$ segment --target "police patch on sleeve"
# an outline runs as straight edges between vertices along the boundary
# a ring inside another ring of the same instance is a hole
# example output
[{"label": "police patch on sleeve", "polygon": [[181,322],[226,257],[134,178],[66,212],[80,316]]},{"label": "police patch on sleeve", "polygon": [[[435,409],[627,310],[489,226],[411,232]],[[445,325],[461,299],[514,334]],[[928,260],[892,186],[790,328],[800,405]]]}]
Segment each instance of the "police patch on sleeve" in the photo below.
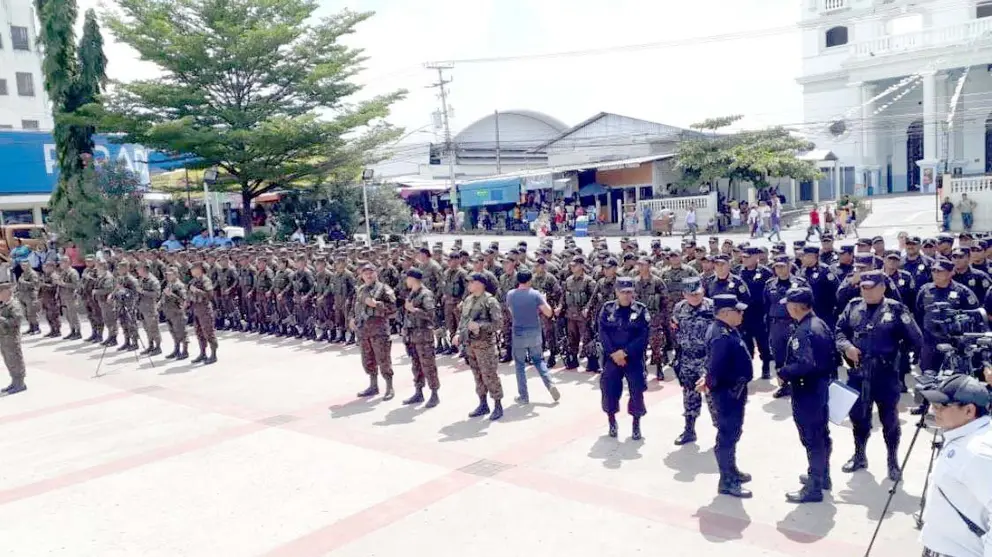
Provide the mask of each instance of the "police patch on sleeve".
[{"label": "police patch on sleeve", "polygon": [[833,281],[837,280],[836,279],[836,277],[834,274],[830,273],[828,273],[827,276],[828,280]]},{"label": "police patch on sleeve", "polygon": [[901,319],[902,323],[906,325],[910,325],[912,322],[912,318],[908,312],[903,312]]},{"label": "police patch on sleeve", "polygon": [[793,350],[798,350],[800,344],[798,338],[793,338],[791,341],[790,345]]},{"label": "police patch on sleeve", "polygon": [[746,292],[746,287],[743,285],[741,285],[738,290],[739,290],[739,292],[743,294],[744,293]]}]

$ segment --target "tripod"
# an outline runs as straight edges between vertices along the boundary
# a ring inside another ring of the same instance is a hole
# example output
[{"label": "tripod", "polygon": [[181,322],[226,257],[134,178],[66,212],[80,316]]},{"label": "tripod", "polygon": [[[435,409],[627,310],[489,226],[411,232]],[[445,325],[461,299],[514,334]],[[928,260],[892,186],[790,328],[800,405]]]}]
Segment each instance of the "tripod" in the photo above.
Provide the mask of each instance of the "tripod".
[{"label": "tripod", "polygon": [[[921,431],[926,429],[926,425],[925,421],[927,412],[925,411],[920,414],[920,418],[916,424],[916,428],[908,448],[900,466],[900,472],[899,476],[893,483],[888,492],[888,497],[882,511],[869,544],[863,557],[869,557],[870,554],[882,524],[899,486],[903,479],[906,466],[911,455],[915,444]],[[927,477],[924,486],[924,494],[921,500],[921,505],[919,515],[917,518],[917,528],[922,527],[922,513],[925,503],[925,494],[928,484],[929,476],[933,466],[934,458],[939,447],[939,443],[936,439],[938,434],[935,428],[930,463],[927,473]]]}]

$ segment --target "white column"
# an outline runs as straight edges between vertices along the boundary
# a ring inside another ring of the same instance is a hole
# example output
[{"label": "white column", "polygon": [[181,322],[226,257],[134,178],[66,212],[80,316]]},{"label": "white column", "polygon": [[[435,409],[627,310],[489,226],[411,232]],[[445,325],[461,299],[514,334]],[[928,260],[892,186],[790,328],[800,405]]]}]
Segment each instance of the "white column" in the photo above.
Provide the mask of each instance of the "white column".
[{"label": "white column", "polygon": [[861,163],[864,165],[871,165],[876,164],[876,147],[874,141],[875,136],[874,129],[874,103],[868,102],[875,95],[876,86],[872,83],[862,83],[860,87],[860,94],[862,106],[861,111]]},{"label": "white column", "polygon": [[937,161],[939,157],[938,149],[939,145],[937,138],[937,97],[936,72],[928,72],[922,74],[923,82],[923,113],[924,135],[924,160],[929,161]]},{"label": "white column", "polygon": [[34,206],[32,209],[33,218],[34,224],[43,224],[42,206]]}]

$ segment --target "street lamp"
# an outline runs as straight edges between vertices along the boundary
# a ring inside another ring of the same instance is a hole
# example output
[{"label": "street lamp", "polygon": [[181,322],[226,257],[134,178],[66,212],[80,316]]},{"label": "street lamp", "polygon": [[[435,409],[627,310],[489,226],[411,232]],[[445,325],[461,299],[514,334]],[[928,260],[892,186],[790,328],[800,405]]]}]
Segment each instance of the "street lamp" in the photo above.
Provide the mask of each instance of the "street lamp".
[{"label": "street lamp", "polygon": [[214,235],[211,206],[209,198],[209,190],[208,186],[212,185],[216,182],[218,175],[216,168],[210,168],[204,171],[203,177],[204,199],[209,237],[210,235],[211,239]]},{"label": "street lamp", "polygon": [[369,247],[371,245],[370,218],[367,191],[368,185],[372,180],[374,176],[374,170],[371,168],[365,168],[362,173],[363,200],[365,217],[366,237],[366,242]]}]

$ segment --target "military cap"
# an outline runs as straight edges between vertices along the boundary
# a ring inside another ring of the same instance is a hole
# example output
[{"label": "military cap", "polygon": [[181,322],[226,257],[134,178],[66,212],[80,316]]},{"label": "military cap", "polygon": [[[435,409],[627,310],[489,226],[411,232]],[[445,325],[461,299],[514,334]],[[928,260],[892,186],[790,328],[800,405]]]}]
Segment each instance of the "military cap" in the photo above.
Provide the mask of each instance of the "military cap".
[{"label": "military cap", "polygon": [[484,255],[491,256],[497,255],[497,251],[492,248],[488,248],[488,249],[484,251]]},{"label": "military cap", "polygon": [[871,242],[873,244],[880,243],[884,243],[884,238],[881,236],[876,236],[872,237]]},{"label": "military cap", "polygon": [[853,254],[854,252],[854,246],[852,245],[844,245],[839,247],[839,252],[842,254]]},{"label": "military cap", "polygon": [[807,245],[802,248],[802,254],[818,255],[820,251],[819,247],[812,245]]},{"label": "military cap", "polygon": [[784,304],[789,303],[795,303],[812,306],[814,298],[812,290],[805,287],[798,287],[796,288],[790,288],[786,293],[780,303]]},{"label": "military cap", "polygon": [[855,266],[865,266],[870,267],[874,266],[874,256],[871,254],[859,254],[855,256]]},{"label": "military cap", "polygon": [[130,266],[130,261],[125,259],[120,261],[117,264],[118,267],[123,267],[125,268]]},{"label": "military cap", "polygon": [[719,254],[717,255],[712,257],[713,262],[718,263],[729,263],[731,258],[727,255],[723,254]]},{"label": "military cap", "polygon": [[734,244],[733,240],[729,239],[725,239],[722,243],[724,245],[734,245]]},{"label": "military cap", "polygon": [[361,272],[368,271],[376,271],[376,266],[371,263],[367,262],[360,266],[360,270]]},{"label": "military cap", "polygon": [[742,249],[744,256],[756,256],[763,252],[761,250],[758,246],[747,246]]},{"label": "military cap", "polygon": [[571,264],[574,265],[584,265],[586,262],[585,258],[579,255],[572,257]]},{"label": "military cap", "polygon": [[487,280],[485,274],[481,273],[472,273],[469,276],[469,281],[480,282],[484,284],[487,284]]},{"label": "military cap", "polygon": [[430,250],[425,247],[422,247],[417,250],[417,251],[422,254],[430,256],[431,254]]},{"label": "military cap", "polygon": [[651,245],[652,248],[661,247],[662,244],[660,240],[654,239],[656,240],[652,240]]},{"label": "military cap", "polygon": [[698,293],[704,290],[704,287],[701,279],[697,276],[693,277],[687,277],[682,280],[682,288],[684,292],[689,293]]},{"label": "military cap", "polygon": [[788,266],[792,264],[791,258],[787,255],[782,254],[780,255],[776,255],[773,260],[772,263],[773,266],[784,265]]},{"label": "military cap", "polygon": [[422,271],[418,268],[413,267],[406,271],[406,276],[413,278],[417,280],[423,280],[423,275]]},{"label": "military cap", "polygon": [[747,304],[740,302],[736,296],[732,294],[721,294],[713,297],[714,307],[714,312],[718,312],[723,309],[733,309],[739,311],[743,311],[747,309]]},{"label": "military cap", "polygon": [[974,239],[973,235],[971,233],[967,232],[963,232],[959,234],[958,239],[961,240],[970,240]]},{"label": "military cap", "polygon": [[633,253],[628,252],[623,255],[623,261],[627,261],[636,259],[638,257]]},{"label": "military cap", "polygon": [[866,238],[859,238],[856,242],[857,247],[858,246],[865,247],[871,247],[872,243],[870,239]]},{"label": "military cap", "polygon": [[634,280],[629,277],[621,277],[616,280],[616,291],[621,292],[633,292],[635,289]]},{"label": "military cap", "polygon": [[670,258],[675,257],[681,257],[682,253],[676,250],[672,250],[667,252],[667,256]]},{"label": "military cap", "polygon": [[708,240],[710,244],[714,244],[719,243],[719,238],[715,236],[711,236]]},{"label": "military cap", "polygon": [[926,238],[920,243],[924,247],[936,247],[937,243],[937,241],[933,238]]},{"label": "military cap", "polygon": [[542,257],[538,257],[535,262],[538,265],[545,265],[547,262],[546,258]]},{"label": "military cap", "polygon": [[938,257],[933,261],[932,271],[952,271],[954,267],[953,263],[949,260],[943,257]]},{"label": "military cap", "polygon": [[880,271],[867,271],[869,272],[862,273],[860,277],[859,286],[863,288],[872,288],[878,285],[885,283],[885,275]]},{"label": "military cap", "polygon": [[84,257],[84,261],[96,261],[96,257],[94,255],[90,254],[91,255],[87,255]]},{"label": "military cap", "polygon": [[640,264],[652,265],[653,263],[652,259],[646,256],[643,256],[638,258],[637,263]]},{"label": "military cap", "polygon": [[989,238],[985,238],[981,240],[980,239],[979,244],[983,249],[987,250],[991,245],[992,247],[992,240],[988,239]]},{"label": "military cap", "polygon": [[905,244],[908,245],[918,245],[922,242],[919,236],[908,236],[905,240]]},{"label": "military cap", "polygon": [[835,241],[833,235],[829,233],[826,233],[822,235],[820,239],[821,243],[826,242],[831,242]]},{"label": "military cap", "polygon": [[614,268],[618,266],[618,263],[616,259],[612,258],[608,258],[603,262],[604,267],[610,268]]},{"label": "military cap", "polygon": [[453,251],[448,254],[449,259],[459,259],[461,256],[461,252],[459,251]]},{"label": "military cap", "polygon": [[946,243],[953,244],[954,242],[954,237],[951,235],[946,233],[942,233],[937,236],[937,243],[942,244]]}]

